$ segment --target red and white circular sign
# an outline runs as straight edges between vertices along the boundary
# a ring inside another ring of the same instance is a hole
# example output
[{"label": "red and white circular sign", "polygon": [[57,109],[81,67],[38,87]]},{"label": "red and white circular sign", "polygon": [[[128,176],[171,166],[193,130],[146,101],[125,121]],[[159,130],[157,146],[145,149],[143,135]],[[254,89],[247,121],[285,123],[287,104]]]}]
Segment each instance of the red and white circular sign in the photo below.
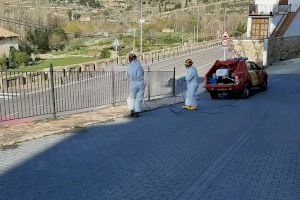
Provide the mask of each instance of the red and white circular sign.
[{"label": "red and white circular sign", "polygon": [[228,31],[225,31],[222,36],[221,41],[222,46],[224,47],[228,47],[229,45],[230,37],[228,33],[226,32]]},{"label": "red and white circular sign", "polygon": [[229,40],[225,39],[227,40],[222,40],[221,43],[223,47],[228,47],[229,45]]}]

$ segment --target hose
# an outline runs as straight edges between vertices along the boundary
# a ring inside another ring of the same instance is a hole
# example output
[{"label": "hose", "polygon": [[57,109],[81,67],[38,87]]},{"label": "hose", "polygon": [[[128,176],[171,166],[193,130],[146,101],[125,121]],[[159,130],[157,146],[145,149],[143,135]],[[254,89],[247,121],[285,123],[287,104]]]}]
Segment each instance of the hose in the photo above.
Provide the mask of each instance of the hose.
[{"label": "hose", "polygon": [[[174,114],[178,116],[182,116],[184,114],[184,110],[179,105],[178,106],[179,102],[184,102],[186,97],[184,92],[185,90],[185,81],[181,79],[180,78],[177,82],[177,86],[179,86],[180,90],[179,95],[174,97],[168,97],[170,103],[163,104],[162,107],[168,107],[169,111]],[[211,112],[203,110],[200,110],[199,113],[211,115],[217,115],[225,113],[223,112],[225,111]],[[239,101],[231,101],[230,103],[216,107],[216,109],[220,109],[226,107],[232,107]],[[145,101],[143,101],[143,104],[147,109],[143,111],[147,112],[151,110],[155,110]],[[146,88],[146,81],[144,85],[145,86],[144,89]],[[175,98],[180,98],[179,100]]]}]

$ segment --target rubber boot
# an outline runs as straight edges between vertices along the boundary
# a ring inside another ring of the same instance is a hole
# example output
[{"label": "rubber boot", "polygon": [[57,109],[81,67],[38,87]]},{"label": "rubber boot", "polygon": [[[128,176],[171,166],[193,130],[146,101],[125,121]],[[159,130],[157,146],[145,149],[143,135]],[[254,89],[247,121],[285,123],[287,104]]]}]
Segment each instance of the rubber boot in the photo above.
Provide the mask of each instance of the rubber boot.
[{"label": "rubber boot", "polygon": [[197,110],[197,106],[190,106],[189,110]]},{"label": "rubber boot", "polygon": [[185,109],[190,109],[190,106],[189,105],[185,105],[181,107]]},{"label": "rubber boot", "polygon": [[130,111],[130,116],[133,117],[134,117],[135,114],[133,110]]}]

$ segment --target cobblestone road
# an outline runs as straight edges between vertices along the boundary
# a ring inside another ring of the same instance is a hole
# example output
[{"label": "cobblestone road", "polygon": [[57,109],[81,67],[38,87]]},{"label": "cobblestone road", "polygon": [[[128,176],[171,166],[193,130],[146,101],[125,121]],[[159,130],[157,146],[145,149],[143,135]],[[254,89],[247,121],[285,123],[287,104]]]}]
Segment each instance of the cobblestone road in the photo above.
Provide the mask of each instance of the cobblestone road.
[{"label": "cobblestone road", "polygon": [[132,120],[128,119],[121,119],[111,123],[69,134],[51,136],[24,143],[14,149],[8,149],[0,152],[0,200],[40,200],[44,199],[59,200],[91,199],[100,200],[231,200],[300,200],[300,125],[299,121],[300,105],[300,74],[287,74],[274,74],[270,76],[269,90],[265,92],[258,92],[247,100],[227,99],[211,101],[207,94],[202,94],[199,101],[200,109],[194,112],[169,112],[174,109],[165,108],[146,113],[140,118]]}]

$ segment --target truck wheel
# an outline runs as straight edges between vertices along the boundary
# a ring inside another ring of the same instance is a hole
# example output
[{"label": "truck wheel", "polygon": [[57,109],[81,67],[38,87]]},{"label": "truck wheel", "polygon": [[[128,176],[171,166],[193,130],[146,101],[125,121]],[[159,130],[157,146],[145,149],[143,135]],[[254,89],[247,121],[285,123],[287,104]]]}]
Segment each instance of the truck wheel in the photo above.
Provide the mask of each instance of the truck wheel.
[{"label": "truck wheel", "polygon": [[268,84],[267,79],[264,79],[263,84],[262,82],[261,89],[262,91],[266,91],[268,88]]},{"label": "truck wheel", "polygon": [[210,91],[210,93],[209,91],[211,99],[217,99],[218,97],[218,93],[214,91]]},{"label": "truck wheel", "polygon": [[241,98],[246,99],[249,97],[250,97],[250,89],[248,85],[246,83],[243,90],[243,92],[241,94]]}]

